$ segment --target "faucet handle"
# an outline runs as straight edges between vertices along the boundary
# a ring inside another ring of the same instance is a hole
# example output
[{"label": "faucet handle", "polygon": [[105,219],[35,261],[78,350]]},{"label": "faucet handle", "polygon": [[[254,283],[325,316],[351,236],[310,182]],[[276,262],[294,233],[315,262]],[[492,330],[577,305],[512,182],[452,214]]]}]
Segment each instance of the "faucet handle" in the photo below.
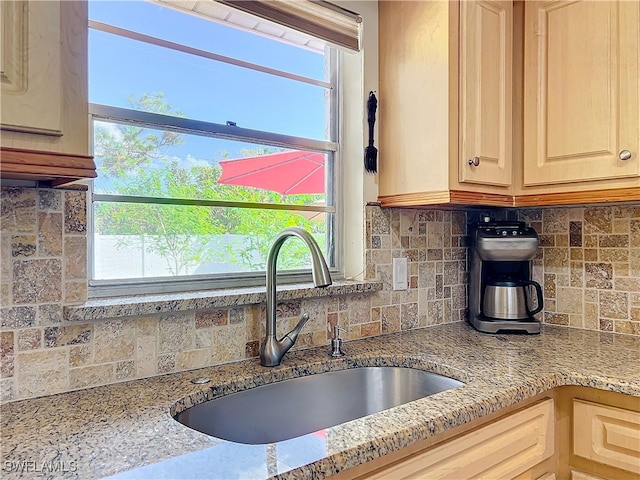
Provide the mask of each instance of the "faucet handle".
[{"label": "faucet handle", "polygon": [[309,319],[309,315],[305,313],[301,317],[297,325],[289,332],[284,337],[288,337],[294,344],[300,332]]}]

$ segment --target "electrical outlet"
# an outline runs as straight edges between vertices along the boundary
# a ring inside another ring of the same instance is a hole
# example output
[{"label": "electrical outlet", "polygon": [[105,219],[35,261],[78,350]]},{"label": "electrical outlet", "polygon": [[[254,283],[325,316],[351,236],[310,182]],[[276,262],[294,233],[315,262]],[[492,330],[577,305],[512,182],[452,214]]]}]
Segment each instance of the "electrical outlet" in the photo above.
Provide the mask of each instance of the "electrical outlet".
[{"label": "electrical outlet", "polygon": [[393,266],[393,276],[392,280],[393,284],[393,290],[408,290],[408,260],[405,256],[400,258],[394,258],[392,266]]}]

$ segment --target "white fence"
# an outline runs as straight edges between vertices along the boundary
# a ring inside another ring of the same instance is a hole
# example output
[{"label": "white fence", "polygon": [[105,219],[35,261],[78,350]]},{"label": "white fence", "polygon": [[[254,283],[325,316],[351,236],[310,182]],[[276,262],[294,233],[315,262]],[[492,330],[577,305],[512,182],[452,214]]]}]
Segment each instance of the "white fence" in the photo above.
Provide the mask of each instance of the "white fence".
[{"label": "white fence", "polygon": [[[133,236],[129,235],[95,235],[94,240],[94,278],[102,280],[111,279],[155,277],[176,275],[175,271],[178,267],[180,275],[252,271],[251,265],[261,265],[259,250],[250,250],[250,238],[243,235],[222,234],[224,235],[209,236],[206,246],[207,260],[199,262],[188,262],[189,254],[177,255],[183,259],[182,265],[170,267],[171,259],[158,253],[154,247],[161,238],[148,235]],[[205,244],[207,239],[202,239],[202,243],[195,240],[191,243],[195,246]],[[243,251],[248,258],[242,259],[238,253]]]}]

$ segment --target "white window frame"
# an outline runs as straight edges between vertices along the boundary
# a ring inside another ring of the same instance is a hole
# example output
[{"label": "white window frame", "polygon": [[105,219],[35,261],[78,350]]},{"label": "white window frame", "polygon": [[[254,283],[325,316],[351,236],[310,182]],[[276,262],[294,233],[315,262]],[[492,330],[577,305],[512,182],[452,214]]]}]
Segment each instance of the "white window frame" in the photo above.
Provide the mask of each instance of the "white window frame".
[{"label": "white window frame", "polygon": [[[339,94],[340,62],[341,54],[335,49],[328,49],[331,79],[327,82],[301,76],[201,50],[95,21],[89,21],[90,28],[163,47],[261,72],[328,88],[330,93],[330,141],[323,141],[244,128],[117,107],[95,104],[89,104],[91,139],[93,145],[93,121],[104,121],[172,131],[180,133],[198,135],[289,148],[315,151],[327,154],[328,158],[326,172],[329,187],[326,193],[326,206],[275,204],[259,204],[191,199],[140,197],[100,194],[93,192],[93,181],[89,185],[88,225],[88,241],[90,272],[88,296],[92,298],[138,294],[182,292],[187,291],[265,285],[265,272],[245,272],[230,274],[187,275],[176,277],[149,277],[132,279],[94,280],[93,264],[94,260],[93,202],[104,201],[136,203],[254,208],[325,213],[333,220],[327,224],[327,261],[334,279],[343,278],[344,259],[343,252],[342,177],[340,136],[341,103]],[[283,271],[279,276],[279,282],[290,283],[309,281],[309,269]]]}]

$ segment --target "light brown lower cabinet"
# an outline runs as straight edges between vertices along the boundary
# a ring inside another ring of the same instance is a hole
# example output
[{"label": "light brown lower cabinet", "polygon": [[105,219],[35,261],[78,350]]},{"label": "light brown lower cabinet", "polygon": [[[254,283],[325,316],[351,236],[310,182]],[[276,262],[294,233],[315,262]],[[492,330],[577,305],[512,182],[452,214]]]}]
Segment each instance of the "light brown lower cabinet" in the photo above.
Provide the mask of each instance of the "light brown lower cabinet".
[{"label": "light brown lower cabinet", "polygon": [[536,404],[448,442],[444,444],[415,455],[403,461],[373,473],[365,478],[373,480],[392,479],[396,480],[413,479],[499,479],[516,477],[554,454],[554,403],[552,399],[546,399]]},{"label": "light brown lower cabinet", "polygon": [[640,398],[591,388],[567,386],[553,389],[527,401],[439,435],[340,473],[333,480],[355,479],[360,480],[461,479],[564,480],[607,480],[640,479]]},{"label": "light brown lower cabinet", "polygon": [[577,398],[573,402],[573,454],[586,460],[616,468],[637,476],[636,478],[640,478],[640,413],[630,410],[582,400]]},{"label": "light brown lower cabinet", "polygon": [[578,471],[573,470],[572,472],[571,470],[571,480],[604,480],[602,477],[598,477]]}]

